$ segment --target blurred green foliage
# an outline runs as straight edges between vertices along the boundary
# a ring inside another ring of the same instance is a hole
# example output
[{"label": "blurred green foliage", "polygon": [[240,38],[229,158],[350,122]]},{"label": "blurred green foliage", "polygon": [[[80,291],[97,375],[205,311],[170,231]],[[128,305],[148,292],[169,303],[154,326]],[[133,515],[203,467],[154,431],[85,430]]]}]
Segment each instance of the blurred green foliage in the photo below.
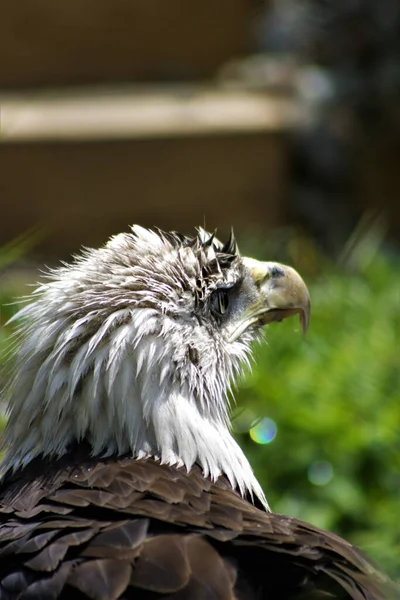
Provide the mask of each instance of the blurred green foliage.
[{"label": "blurred green foliage", "polygon": [[[336,532],[360,547],[375,560],[383,570],[400,580],[400,352],[400,258],[379,250],[379,236],[369,235],[350,243],[341,260],[334,262],[322,257],[310,240],[294,237],[266,247],[264,257],[294,264],[304,276],[309,285],[312,301],[312,317],[309,331],[304,338],[294,319],[269,326],[265,336],[268,343],[257,345],[254,351],[254,369],[240,383],[233,423],[235,432],[263,486],[272,510],[295,516]],[[16,309],[9,303],[16,294],[14,289],[2,287],[0,278],[0,346],[5,347],[13,328],[3,326]],[[260,244],[248,240],[247,249],[258,247],[252,254],[260,258]]]},{"label": "blurred green foliage", "polygon": [[[6,325],[7,322],[16,311],[15,301],[13,298],[13,294],[12,287],[3,284],[0,271],[0,390],[2,389],[7,375],[6,370],[8,356],[8,352],[10,344],[10,337],[12,332],[12,328]],[[7,408],[0,403],[0,433],[5,426],[5,408]],[[0,453],[0,460],[2,455]]]},{"label": "blurred green foliage", "polygon": [[4,246],[0,248],[0,275],[1,273],[1,269],[11,266],[21,259],[27,256],[28,252],[37,245],[37,243],[45,236],[44,229],[35,227],[30,229],[13,239]]},{"label": "blurred green foliage", "polygon": [[400,291],[400,259],[377,249],[377,238],[371,235],[349,249],[345,258],[335,264],[318,256],[309,241],[295,242],[300,272],[309,271],[309,286],[312,302],[312,316],[308,334],[302,338],[299,326],[293,319],[269,326],[265,335],[267,342],[255,348],[253,372],[246,375],[239,388],[233,424],[238,440],[246,452],[274,511],[292,515],[338,533],[360,547],[393,577],[400,579]]}]

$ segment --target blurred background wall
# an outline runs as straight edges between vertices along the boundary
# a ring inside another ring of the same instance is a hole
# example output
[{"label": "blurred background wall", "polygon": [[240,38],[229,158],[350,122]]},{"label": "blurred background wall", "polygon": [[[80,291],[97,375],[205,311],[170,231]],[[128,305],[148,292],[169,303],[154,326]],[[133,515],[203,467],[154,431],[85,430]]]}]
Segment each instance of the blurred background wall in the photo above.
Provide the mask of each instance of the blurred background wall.
[{"label": "blurred background wall", "polygon": [[400,529],[398,524],[400,479],[400,296],[399,291],[400,179],[400,5],[397,0],[266,0],[69,0],[24,0],[3,5],[0,26],[0,350],[13,330],[3,325],[16,309],[8,303],[26,290],[20,283],[37,279],[37,264],[56,264],[83,245],[96,246],[133,223],[191,232],[198,223],[225,236],[232,224],[246,251],[296,265],[310,285],[314,314],[306,340],[293,334],[293,322],[268,329],[269,344],[257,351],[257,368],[242,383],[233,427],[264,487],[272,507],[343,534],[363,548],[391,575],[400,579]]},{"label": "blurred background wall", "polygon": [[238,232],[256,228],[263,234],[280,225],[300,225],[331,249],[344,241],[364,210],[381,211],[395,240],[400,232],[399,108],[399,6],[392,0],[375,5],[371,0],[332,3],[246,0],[204,0],[200,3],[183,0],[104,0],[62,3],[44,0],[6,5],[0,27],[0,97],[2,112],[0,151],[1,208],[0,244],[35,226],[42,229],[42,239],[36,246],[36,254],[56,258],[67,255],[81,244],[95,245],[132,222],[188,230],[198,223],[225,231],[233,224]]}]

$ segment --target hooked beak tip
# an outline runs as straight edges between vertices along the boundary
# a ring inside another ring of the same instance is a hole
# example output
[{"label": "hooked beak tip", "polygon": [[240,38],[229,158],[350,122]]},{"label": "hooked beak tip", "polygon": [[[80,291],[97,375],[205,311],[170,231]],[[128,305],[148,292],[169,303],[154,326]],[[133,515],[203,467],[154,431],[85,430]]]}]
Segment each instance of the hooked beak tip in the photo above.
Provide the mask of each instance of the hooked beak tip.
[{"label": "hooked beak tip", "polygon": [[310,302],[308,302],[308,306],[306,308],[300,309],[299,314],[299,320],[300,322],[303,335],[305,335],[307,331],[309,326],[310,316]]}]

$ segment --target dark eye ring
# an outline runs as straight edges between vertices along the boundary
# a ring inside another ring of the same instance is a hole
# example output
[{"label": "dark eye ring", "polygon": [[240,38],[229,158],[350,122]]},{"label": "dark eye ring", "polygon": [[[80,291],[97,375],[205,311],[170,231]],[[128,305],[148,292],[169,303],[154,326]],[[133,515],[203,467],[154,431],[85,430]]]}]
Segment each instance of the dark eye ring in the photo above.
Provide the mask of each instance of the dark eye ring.
[{"label": "dark eye ring", "polygon": [[220,317],[224,315],[228,309],[229,305],[229,297],[227,289],[218,289],[213,293],[211,307],[212,311],[215,315]]}]

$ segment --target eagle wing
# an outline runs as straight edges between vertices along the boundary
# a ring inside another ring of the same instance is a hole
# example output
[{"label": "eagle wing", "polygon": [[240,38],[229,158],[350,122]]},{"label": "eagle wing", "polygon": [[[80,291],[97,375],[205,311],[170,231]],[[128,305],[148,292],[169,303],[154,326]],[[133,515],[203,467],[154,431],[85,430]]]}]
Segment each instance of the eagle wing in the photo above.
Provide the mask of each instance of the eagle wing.
[{"label": "eagle wing", "polygon": [[361,552],[337,536],[290,517],[264,512],[240,496],[223,477],[212,483],[196,466],[191,472],[162,464],[152,459],[137,460],[125,457],[107,459],[48,463],[45,468],[41,459],[34,461],[22,473],[9,477],[0,491],[0,598],[9,600],[63,598],[103,600],[132,599],[207,600],[290,599],[338,599],[373,600],[398,597],[387,581],[371,565]]}]

